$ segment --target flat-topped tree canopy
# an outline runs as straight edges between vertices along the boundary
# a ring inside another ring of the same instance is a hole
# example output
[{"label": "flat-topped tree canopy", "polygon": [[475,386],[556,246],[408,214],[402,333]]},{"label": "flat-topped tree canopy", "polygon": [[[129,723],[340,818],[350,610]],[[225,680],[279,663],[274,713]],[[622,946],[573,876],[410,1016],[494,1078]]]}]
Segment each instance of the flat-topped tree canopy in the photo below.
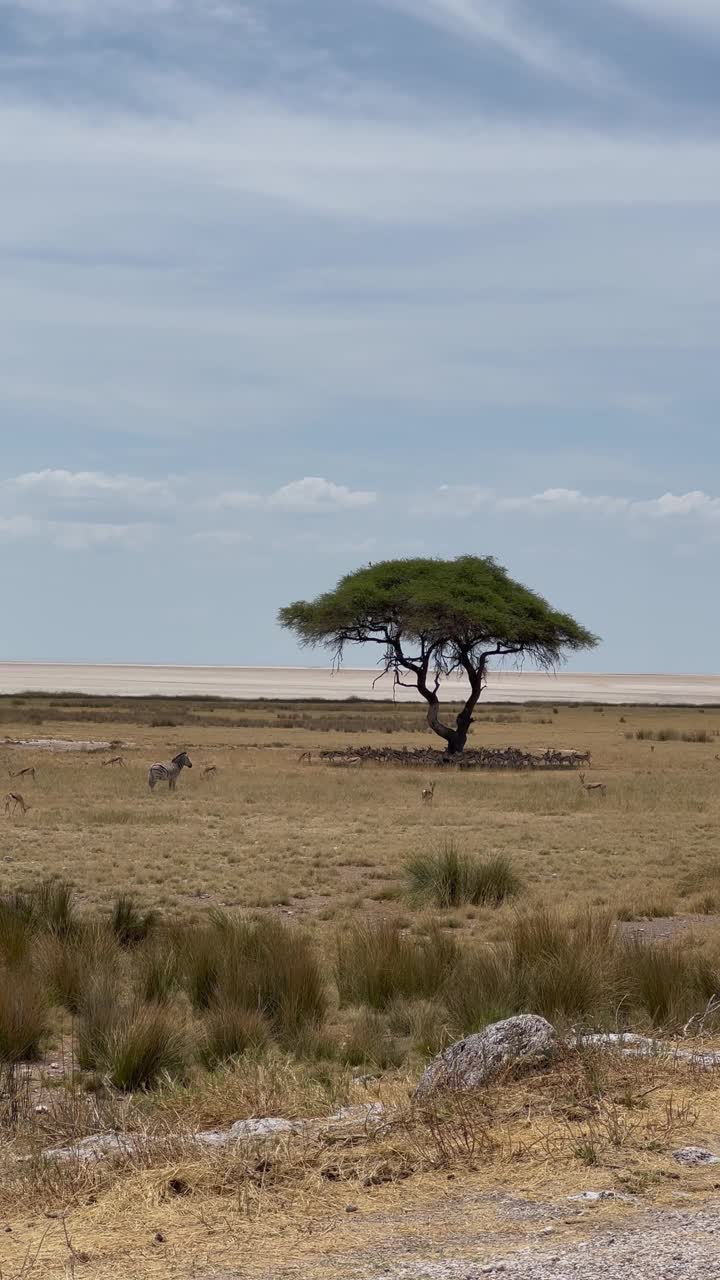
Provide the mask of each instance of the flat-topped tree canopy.
[{"label": "flat-topped tree canopy", "polygon": [[[472,719],[472,712],[483,687],[489,658],[525,657],[546,668],[554,668],[570,652],[594,647],[598,639],[568,614],[555,610],[541,596],[512,579],[492,557],[462,556],[452,560],[425,558],[390,560],[367,566],[343,577],[335,589],[309,602],[298,601],[280,610],[279,624],[293,631],[303,645],[328,647],[338,663],[348,643],[377,643],[383,647],[384,671],[393,674],[394,683],[416,688],[428,703],[428,723],[446,741],[449,755],[463,751]],[[470,695],[453,728],[440,722],[438,692],[441,676],[463,671],[470,684]]]}]

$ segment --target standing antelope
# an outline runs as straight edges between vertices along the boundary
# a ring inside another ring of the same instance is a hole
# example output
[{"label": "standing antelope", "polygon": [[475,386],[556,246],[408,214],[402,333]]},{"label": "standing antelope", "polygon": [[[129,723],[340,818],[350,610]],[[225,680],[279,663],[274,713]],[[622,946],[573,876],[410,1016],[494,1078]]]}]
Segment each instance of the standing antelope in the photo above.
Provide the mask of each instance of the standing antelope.
[{"label": "standing antelope", "polygon": [[433,781],[430,785],[422,789],[421,796],[423,801],[432,805],[433,801],[435,782]]},{"label": "standing antelope", "polygon": [[587,792],[597,791],[600,795],[605,795],[607,791],[606,783],[597,783],[587,784],[585,781],[585,777],[584,773],[580,773],[579,778],[582,788]]},{"label": "standing antelope", "polygon": [[182,751],[175,756],[169,764],[156,763],[150,767],[148,775],[148,784],[152,791],[158,781],[167,780],[170,791],[174,791],[181,771],[184,767],[192,768],[192,763],[186,752]]},{"label": "standing antelope", "polygon": [[101,762],[103,767],[110,766],[124,766],[124,757],[121,755],[116,755]]},{"label": "standing antelope", "polygon": [[207,779],[216,775],[217,773],[217,766],[214,764],[206,766],[203,770],[203,777]]},{"label": "standing antelope", "polygon": [[26,804],[22,795],[18,793],[8,793],[5,798],[5,814],[8,816],[19,808],[24,817],[30,807]]}]

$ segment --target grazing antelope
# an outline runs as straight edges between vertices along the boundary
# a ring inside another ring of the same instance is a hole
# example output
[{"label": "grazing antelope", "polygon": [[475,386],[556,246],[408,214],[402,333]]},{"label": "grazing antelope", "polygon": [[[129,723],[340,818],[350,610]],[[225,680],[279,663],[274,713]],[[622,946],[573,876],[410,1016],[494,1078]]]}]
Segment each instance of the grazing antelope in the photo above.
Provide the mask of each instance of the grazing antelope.
[{"label": "grazing antelope", "polygon": [[217,774],[217,765],[212,764],[205,767],[203,771],[203,777],[206,779],[213,776]]},{"label": "grazing antelope", "polygon": [[579,776],[580,783],[583,789],[587,792],[591,792],[595,791],[602,795],[605,795],[607,791],[607,786],[603,783],[597,783],[587,784],[585,781],[585,776],[583,772]]},{"label": "grazing antelope", "polygon": [[23,816],[26,814],[30,807],[25,802],[22,795],[18,793],[8,793],[5,798],[5,814],[8,816],[19,808]]},{"label": "grazing antelope", "polygon": [[421,795],[422,801],[432,805],[433,801],[435,782],[433,781],[430,785],[422,789]]},{"label": "grazing antelope", "polygon": [[124,757],[121,755],[117,755],[101,762],[103,767],[110,766],[119,766],[124,767]]},{"label": "grazing antelope", "polygon": [[192,764],[186,752],[182,751],[175,756],[169,764],[157,763],[150,767],[148,775],[148,784],[152,791],[158,781],[167,780],[170,792],[175,790],[178,778],[183,768],[192,768]]},{"label": "grazing antelope", "polygon": [[8,772],[9,778],[31,777],[34,782],[36,779],[36,771],[33,766],[29,766],[14,772],[10,770]]}]

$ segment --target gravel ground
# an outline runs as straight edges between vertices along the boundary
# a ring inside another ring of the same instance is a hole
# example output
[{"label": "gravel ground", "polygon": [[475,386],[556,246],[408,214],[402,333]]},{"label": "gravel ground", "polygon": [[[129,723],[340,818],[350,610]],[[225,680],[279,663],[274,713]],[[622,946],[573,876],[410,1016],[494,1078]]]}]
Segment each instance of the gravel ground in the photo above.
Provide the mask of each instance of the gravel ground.
[{"label": "gravel ground", "polygon": [[518,1280],[615,1280],[717,1280],[720,1276],[720,1204],[694,1212],[677,1211],[654,1214],[635,1227],[618,1231],[599,1232],[584,1242],[553,1249],[552,1238],[541,1240],[521,1252],[476,1263],[470,1258],[426,1265],[416,1262],[400,1264],[397,1268],[370,1276],[366,1280],[483,1280],[484,1276],[514,1277]]}]

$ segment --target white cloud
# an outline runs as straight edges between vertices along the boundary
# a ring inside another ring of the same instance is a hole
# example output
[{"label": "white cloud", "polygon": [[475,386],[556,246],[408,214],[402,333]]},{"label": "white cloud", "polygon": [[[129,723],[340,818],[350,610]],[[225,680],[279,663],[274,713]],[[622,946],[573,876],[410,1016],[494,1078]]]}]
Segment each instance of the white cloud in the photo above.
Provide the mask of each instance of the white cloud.
[{"label": "white cloud", "polygon": [[344,485],[338,485],[320,477],[306,477],[300,480],[287,484],[272,494],[268,500],[269,506],[292,512],[315,512],[349,510],[366,507],[373,504],[377,497],[376,492],[357,490],[353,490]]},{"label": "white cloud", "polygon": [[171,502],[174,498],[170,482],[149,480],[141,477],[88,471],[72,472],[67,469],[46,469],[20,474],[5,483],[20,496],[26,495],[48,500],[80,502],[86,500],[115,500],[120,499],[135,503]]},{"label": "white cloud", "polygon": [[352,489],[344,485],[339,485],[320,477],[306,477],[292,482],[265,496],[243,490],[232,490],[221,493],[211,500],[210,505],[216,509],[238,510],[263,508],[280,510],[291,513],[315,513],[357,509],[371,505],[376,501],[377,495],[373,492]]}]

